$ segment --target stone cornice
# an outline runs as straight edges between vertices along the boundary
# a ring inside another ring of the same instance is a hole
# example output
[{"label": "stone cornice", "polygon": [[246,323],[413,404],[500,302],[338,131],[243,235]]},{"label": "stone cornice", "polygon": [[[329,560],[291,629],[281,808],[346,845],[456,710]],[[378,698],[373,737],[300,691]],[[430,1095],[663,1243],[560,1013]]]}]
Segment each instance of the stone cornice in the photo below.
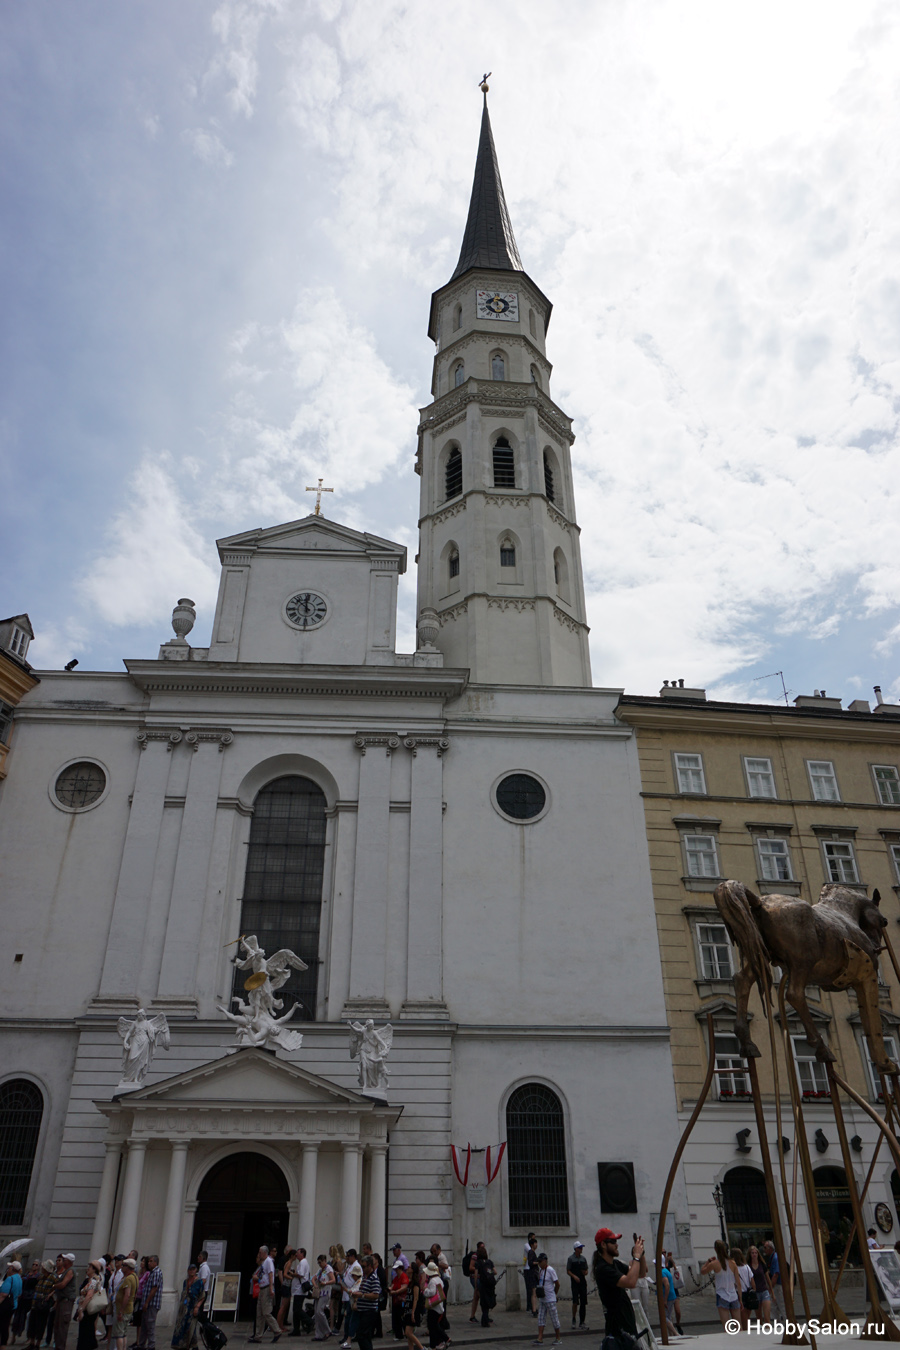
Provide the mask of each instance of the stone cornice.
[{"label": "stone cornice", "polygon": [[147,693],[282,695],[440,698],[456,697],[468,681],[468,671],[443,668],[396,666],[306,666],[282,664],[215,663],[163,663],[155,661],[125,661],[126,669],[137,687]]},{"label": "stone cornice", "polygon": [[527,348],[540,364],[549,379],[552,373],[552,364],[528,333],[513,332],[508,334],[501,332],[499,324],[497,331],[486,329],[470,329],[448,343],[437,355],[441,358],[457,354],[472,346],[483,346],[485,338],[489,340],[489,345],[507,347],[517,346]]},{"label": "stone cornice", "polygon": [[403,1109],[378,1107],[371,1103],[361,1103],[352,1107],[324,1106],[320,1103],[270,1103],[239,1106],[230,1100],[155,1104],[131,1103],[125,1098],[111,1102],[94,1102],[99,1111],[108,1118],[110,1138],[153,1139],[203,1138],[208,1139],[315,1137],[324,1141],[385,1141],[389,1124],[395,1123]]},{"label": "stone cornice", "polygon": [[501,508],[507,506],[515,508],[533,501],[543,502],[551,520],[561,528],[579,535],[581,531],[577,523],[568,519],[556,505],[549,502],[544,493],[513,489],[499,489],[484,487],[477,487],[469,489],[463,494],[442,505],[438,510],[420,517],[418,523],[420,527],[427,522],[436,524],[461,512],[467,510],[467,500],[479,495],[484,499],[485,505]]},{"label": "stone cornice", "polygon": [[494,381],[469,377],[462,385],[441,396],[425,408],[420,409],[419,435],[429,432],[435,433],[441,430],[471,403],[477,403],[485,415],[497,415],[506,407],[511,409],[514,415],[519,415],[528,407],[535,408],[539,416],[545,419],[549,430],[571,446],[576,436],[571,430],[572,420],[549,397],[546,393],[532,382]]},{"label": "stone cornice", "polygon": [[744,736],[748,734],[809,739],[829,739],[862,742],[871,741],[900,746],[900,718],[884,714],[761,705],[757,708],[753,706],[720,704],[713,701],[676,703],[672,700],[623,695],[616,710],[617,717],[639,728],[672,729],[719,735],[728,734]]}]

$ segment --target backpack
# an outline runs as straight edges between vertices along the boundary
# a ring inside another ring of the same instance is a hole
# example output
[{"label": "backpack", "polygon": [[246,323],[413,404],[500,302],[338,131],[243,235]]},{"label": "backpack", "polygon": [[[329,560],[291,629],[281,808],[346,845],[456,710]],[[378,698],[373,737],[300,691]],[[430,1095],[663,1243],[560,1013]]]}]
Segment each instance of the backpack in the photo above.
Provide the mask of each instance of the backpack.
[{"label": "backpack", "polygon": [[227,1343],[228,1338],[220,1327],[208,1321],[200,1326],[199,1333],[207,1350],[222,1350]]},{"label": "backpack", "polygon": [[462,1263],[462,1272],[466,1277],[470,1277],[474,1272],[473,1268],[476,1254],[473,1250],[465,1254]]}]

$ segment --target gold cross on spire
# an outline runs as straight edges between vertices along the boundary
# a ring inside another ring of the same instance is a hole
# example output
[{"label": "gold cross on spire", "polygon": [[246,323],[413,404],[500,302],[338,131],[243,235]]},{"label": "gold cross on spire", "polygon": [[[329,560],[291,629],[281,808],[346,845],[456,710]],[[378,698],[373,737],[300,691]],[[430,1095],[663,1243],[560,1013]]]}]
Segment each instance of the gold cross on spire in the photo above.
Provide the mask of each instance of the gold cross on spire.
[{"label": "gold cross on spire", "polygon": [[316,492],[316,502],[314,514],[317,516],[321,514],[321,497],[324,492],[333,493],[335,489],[328,487],[323,487],[323,478],[318,478],[318,485],[313,487],[307,486],[306,491]]}]

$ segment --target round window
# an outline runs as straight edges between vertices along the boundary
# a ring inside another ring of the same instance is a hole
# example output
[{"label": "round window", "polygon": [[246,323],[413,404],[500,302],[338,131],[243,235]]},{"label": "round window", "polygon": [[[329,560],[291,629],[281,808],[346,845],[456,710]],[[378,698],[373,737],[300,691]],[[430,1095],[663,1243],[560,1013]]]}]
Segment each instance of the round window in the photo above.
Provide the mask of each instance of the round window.
[{"label": "round window", "polygon": [[504,814],[518,820],[529,820],[543,813],[546,803],[546,791],[539,780],[527,774],[516,773],[503,778],[498,784],[495,791],[497,805]]},{"label": "round window", "polygon": [[71,809],[85,808],[97,802],[106,789],[106,775],[100,766],[91,762],[83,761],[68,765],[59,775],[55,784],[55,796],[62,805]]}]

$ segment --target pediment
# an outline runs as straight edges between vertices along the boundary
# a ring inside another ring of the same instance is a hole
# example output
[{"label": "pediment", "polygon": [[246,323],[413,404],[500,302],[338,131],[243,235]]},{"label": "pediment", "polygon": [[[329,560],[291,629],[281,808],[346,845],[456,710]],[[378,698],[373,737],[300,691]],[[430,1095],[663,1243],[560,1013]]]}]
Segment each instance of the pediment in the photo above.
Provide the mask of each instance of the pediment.
[{"label": "pediment", "polygon": [[331,1108],[372,1109],[372,1100],[310,1072],[298,1064],[279,1059],[268,1051],[244,1048],[181,1074],[121,1096],[117,1100],[130,1108],[142,1104],[150,1106],[198,1104],[228,1104]]},{"label": "pediment", "polygon": [[321,516],[311,515],[301,519],[263,529],[256,529],[218,540],[217,545],[220,555],[234,550],[261,553],[271,552],[348,554],[371,558],[380,555],[399,559],[399,571],[404,572],[406,563],[406,546],[367,532],[357,531]]}]

